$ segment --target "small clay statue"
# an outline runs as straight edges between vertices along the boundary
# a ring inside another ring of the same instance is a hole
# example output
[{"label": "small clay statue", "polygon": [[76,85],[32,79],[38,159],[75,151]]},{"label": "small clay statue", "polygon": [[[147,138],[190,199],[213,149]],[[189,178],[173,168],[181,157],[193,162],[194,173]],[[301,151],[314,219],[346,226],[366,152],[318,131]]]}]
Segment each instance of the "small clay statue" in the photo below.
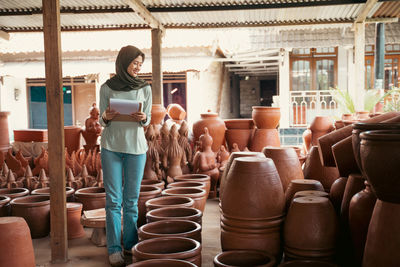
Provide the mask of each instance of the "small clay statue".
[{"label": "small clay statue", "polygon": [[173,177],[180,175],[182,175],[182,170],[181,165],[186,163],[186,158],[185,153],[178,143],[178,139],[179,133],[178,133],[176,125],[172,125],[169,136],[169,142],[164,152],[163,157],[163,166],[165,170],[166,168],[167,182],[169,183],[173,181]]},{"label": "small clay statue", "polygon": [[236,152],[240,152],[240,150],[237,144],[238,143],[233,143],[232,146],[231,153]]},{"label": "small clay statue", "polygon": [[34,189],[32,190],[40,188],[50,187],[50,181],[48,177],[47,177],[44,169],[41,169],[37,181],[33,182],[31,186]]},{"label": "small clay statue", "polygon": [[182,148],[184,150],[187,162],[182,166],[182,170],[183,174],[186,174],[190,173],[191,165],[191,163],[193,159],[193,154],[191,145],[189,144],[188,135],[188,127],[186,121],[183,121],[178,132],[179,132],[179,137],[178,142],[179,144]]},{"label": "small clay statue", "polygon": [[217,162],[220,164],[219,169],[221,171],[223,171],[226,164],[227,164],[230,154],[226,149],[225,146],[222,145],[217,153]]},{"label": "small clay statue", "polygon": [[162,177],[160,167],[160,159],[159,152],[157,149],[157,143],[155,129],[154,125],[150,124],[147,130],[145,135],[147,140],[148,145],[147,156],[144,172],[143,179],[161,180]]},{"label": "small clay statue", "polygon": [[85,147],[84,145],[86,151],[93,149],[98,146],[97,141],[98,138],[101,134],[101,130],[102,130],[101,126],[99,122],[99,110],[96,106],[96,103],[93,103],[91,108],[90,109],[90,115],[85,121],[85,127],[82,131],[82,135],[86,143]]}]

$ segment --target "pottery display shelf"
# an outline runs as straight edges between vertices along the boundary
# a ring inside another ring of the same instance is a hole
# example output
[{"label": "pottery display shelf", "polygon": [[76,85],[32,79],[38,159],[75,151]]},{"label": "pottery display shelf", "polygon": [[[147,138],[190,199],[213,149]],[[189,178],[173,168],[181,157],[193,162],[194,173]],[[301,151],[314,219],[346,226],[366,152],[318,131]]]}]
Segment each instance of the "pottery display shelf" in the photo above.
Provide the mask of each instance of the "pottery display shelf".
[{"label": "pottery display shelf", "polygon": [[105,212],[105,208],[100,208],[102,209],[98,209],[86,211],[85,210],[81,218],[81,224],[86,227],[91,228],[93,228],[92,234],[90,240],[97,246],[106,246],[106,232],[105,225],[106,227],[105,219],[106,221]]}]

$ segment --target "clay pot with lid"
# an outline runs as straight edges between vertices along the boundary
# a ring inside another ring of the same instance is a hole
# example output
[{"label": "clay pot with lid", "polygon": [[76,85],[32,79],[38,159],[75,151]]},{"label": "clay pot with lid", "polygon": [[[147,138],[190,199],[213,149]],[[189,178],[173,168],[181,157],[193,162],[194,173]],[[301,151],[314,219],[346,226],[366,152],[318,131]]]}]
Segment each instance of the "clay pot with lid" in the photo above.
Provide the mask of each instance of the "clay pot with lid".
[{"label": "clay pot with lid", "polygon": [[315,190],[324,191],[324,189],[322,185],[319,181],[310,179],[296,179],[291,181],[285,193],[286,205],[288,209],[291,204],[292,200],[296,192],[308,190]]},{"label": "clay pot with lid", "polygon": [[180,237],[161,237],[145,240],[137,244],[133,248],[133,257],[134,261],[140,261],[152,259],[177,259],[189,261],[197,266],[201,267],[201,245],[199,242],[192,239]]},{"label": "clay pot with lid", "polygon": [[141,183],[141,185],[150,185],[158,187],[162,190],[165,188],[165,182],[161,180],[162,181],[157,180],[147,179],[143,179]]},{"label": "clay pot with lid", "polygon": [[196,267],[196,265],[190,262],[182,260],[170,259],[150,259],[152,260],[148,260],[137,262],[128,266],[129,267],[161,267],[159,266],[166,267]]},{"label": "clay pot with lid", "polygon": [[206,189],[207,195],[209,194],[211,185],[211,179],[209,175],[203,174],[186,174],[182,175],[176,176],[173,178],[175,182],[186,181],[191,181],[202,182],[206,184]]},{"label": "clay pot with lid", "polygon": [[9,209],[10,205],[9,202],[11,201],[10,197],[4,196],[5,195],[0,195],[0,217],[8,216],[9,214]]},{"label": "clay pot with lid", "polygon": [[202,225],[202,217],[203,213],[199,210],[195,208],[191,207],[163,207],[165,208],[160,208],[151,210],[147,212],[146,217],[148,223],[157,221],[166,220],[187,220],[195,222],[201,225]]},{"label": "clay pot with lid", "polygon": [[189,197],[181,196],[163,196],[158,198],[150,199],[145,202],[146,210],[148,211],[160,208],[169,207],[175,207],[173,208],[182,207],[194,207],[194,200]]},{"label": "clay pot with lid", "polygon": [[0,190],[0,195],[2,195],[10,197],[10,199],[12,199],[29,195],[29,190],[25,188],[13,188],[9,189],[7,188],[3,188],[1,189]]},{"label": "clay pot with lid", "polygon": [[212,151],[217,152],[221,146],[221,145],[225,145],[225,133],[226,129],[225,124],[223,120],[219,118],[217,113],[214,113],[209,110],[207,111],[209,112],[200,114],[201,119],[197,121],[193,124],[193,132],[194,138],[193,143],[197,142],[202,134],[204,133],[204,128],[207,127],[211,136],[213,140],[212,147]]},{"label": "clay pot with lid", "polygon": [[252,118],[255,124],[258,129],[276,129],[279,123],[281,115],[279,107],[256,106],[253,106],[252,109]]},{"label": "clay pot with lid", "polygon": [[23,217],[26,221],[30,229],[32,238],[40,238],[44,237],[48,235],[50,231],[50,200],[48,196],[42,196],[38,195],[36,196],[27,196],[13,199],[10,203],[11,207],[11,212],[12,216],[16,216]]},{"label": "clay pot with lid", "polygon": [[151,115],[151,124],[161,124],[166,114],[166,110],[163,105],[159,104],[152,104]]},{"label": "clay pot with lid", "polygon": [[67,217],[67,227],[68,239],[73,239],[80,238],[86,235],[83,227],[80,221],[83,206],[82,203],[71,202],[67,202],[69,203],[66,203]]},{"label": "clay pot with lid", "polygon": [[271,255],[265,252],[254,250],[233,250],[231,251],[225,251],[220,253],[215,256],[214,261],[214,267],[227,267],[248,266],[271,267],[275,266],[276,262],[275,258]]},{"label": "clay pot with lid", "polygon": [[167,112],[168,114],[171,119],[180,121],[186,118],[186,112],[184,108],[180,105],[175,103],[170,103],[167,108]]},{"label": "clay pot with lid", "polygon": [[[46,188],[40,188],[36,189],[31,192],[32,195],[43,195],[50,196],[50,188],[48,187],[44,187]],[[66,187],[66,193],[67,201],[72,202],[75,190],[71,187]]]},{"label": "clay pot with lid", "polygon": [[194,188],[198,188],[206,190],[207,189],[207,185],[206,184],[202,182],[192,181],[182,181],[180,182],[175,182],[168,184],[167,188],[183,187]]},{"label": "clay pot with lid", "polygon": [[254,130],[254,133],[251,140],[250,141],[250,150],[252,151],[261,152],[263,148],[267,146],[280,147],[280,143],[279,134],[277,130],[278,129],[258,129],[258,128]]},{"label": "clay pot with lid", "polygon": [[163,191],[162,190],[162,195],[165,196],[184,196],[189,197],[194,200],[194,208],[196,208],[204,212],[205,204],[206,204],[207,196],[206,190],[198,188],[180,187],[177,187],[173,188],[168,188]]},{"label": "clay pot with lid", "polygon": [[104,188],[96,187],[88,187],[86,188],[82,188],[76,191],[75,193],[75,197],[76,201],[82,203],[83,205],[83,211],[88,210],[98,209],[101,208],[105,208],[106,196],[105,190]]},{"label": "clay pot with lid", "polygon": [[145,224],[146,222],[146,214],[147,212],[145,203],[149,200],[154,199],[160,196],[162,191],[159,187],[148,185],[141,185],[140,190],[140,192],[138,200],[138,215],[137,226],[139,227]]},{"label": "clay pot with lid", "polygon": [[254,129],[255,125],[253,119],[241,118],[237,119],[225,119],[224,122],[227,129]]},{"label": "clay pot with lid", "polygon": [[9,132],[8,121],[8,117],[10,114],[10,112],[6,111],[0,111],[0,152],[7,152],[10,147]]}]

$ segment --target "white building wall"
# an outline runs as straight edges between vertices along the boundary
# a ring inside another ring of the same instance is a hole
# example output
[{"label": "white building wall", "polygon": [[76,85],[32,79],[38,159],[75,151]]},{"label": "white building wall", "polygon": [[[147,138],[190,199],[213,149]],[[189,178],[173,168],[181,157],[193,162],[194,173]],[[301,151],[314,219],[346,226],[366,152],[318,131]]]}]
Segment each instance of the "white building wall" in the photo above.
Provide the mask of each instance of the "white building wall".
[{"label": "white building wall", "polygon": [[348,87],[348,85],[347,81],[349,77],[348,72],[348,59],[347,61],[348,48],[347,48],[340,46],[338,48],[338,81],[337,85],[340,90],[342,90],[347,91]]}]

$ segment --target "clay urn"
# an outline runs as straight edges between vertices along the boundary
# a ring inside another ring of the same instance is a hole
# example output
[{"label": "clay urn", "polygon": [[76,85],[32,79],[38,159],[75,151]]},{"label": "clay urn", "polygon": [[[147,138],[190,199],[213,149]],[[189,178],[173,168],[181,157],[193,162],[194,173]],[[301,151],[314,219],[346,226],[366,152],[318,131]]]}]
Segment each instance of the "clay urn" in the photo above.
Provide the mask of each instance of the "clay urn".
[{"label": "clay urn", "polygon": [[233,144],[237,144],[239,149],[242,150],[249,146],[251,140],[254,132],[254,129],[227,129],[225,133],[226,143],[227,141],[228,149],[231,151],[233,148]]},{"label": "clay urn", "polygon": [[309,127],[312,133],[311,144],[315,145],[319,144],[317,142],[318,138],[334,130],[333,121],[330,116],[316,116],[311,123]]},{"label": "clay urn", "polygon": [[20,217],[2,217],[0,220],[0,242],[2,246],[0,253],[0,266],[19,267],[36,267],[35,258],[30,231],[26,221]]},{"label": "clay urn", "polygon": [[5,196],[10,197],[11,200],[15,198],[22,197],[29,195],[29,190],[25,188],[9,188],[11,189],[6,188],[2,188],[1,190],[0,188],[0,195],[1,195]]},{"label": "clay urn", "polygon": [[291,261],[285,262],[279,265],[279,267],[337,267],[339,266],[333,263],[324,261],[308,260],[293,260],[295,261]]},{"label": "clay urn", "polygon": [[227,129],[254,129],[255,125],[253,119],[243,118],[239,118],[235,119],[224,119],[224,122]]},{"label": "clay urn", "polygon": [[157,198],[157,197],[161,196],[161,191],[162,191],[159,187],[148,185],[141,185],[140,190],[140,192],[138,202],[138,215],[137,226],[139,227],[145,224],[146,222],[146,206],[145,204],[148,200]]},{"label": "clay urn", "polygon": [[334,260],[336,240],[339,228],[337,218],[333,207],[330,201],[325,197],[300,197],[294,199],[288,211],[285,222],[283,236],[284,234],[284,244],[285,258],[290,259],[321,260],[325,261]]},{"label": "clay urn", "polygon": [[10,147],[9,132],[8,121],[8,117],[10,114],[10,112],[4,111],[0,111],[0,152],[7,152]]},{"label": "clay urn", "polygon": [[303,171],[298,158],[297,154],[293,148],[289,147],[264,147],[263,151],[262,151],[267,158],[271,158],[274,162],[280,178],[284,191],[286,191],[289,185],[291,180],[300,179],[304,179]]},{"label": "clay urn", "polygon": [[263,148],[267,146],[280,147],[280,143],[279,134],[277,129],[260,129],[258,128],[254,130],[254,133],[250,142],[250,150],[252,151],[261,152]]},{"label": "clay urn", "polygon": [[69,203],[66,203],[67,217],[67,227],[68,239],[73,239],[80,238],[85,236],[85,232],[83,227],[80,221],[83,206],[82,203],[71,202],[67,202]]},{"label": "clay urn", "polygon": [[202,182],[206,184],[206,189],[207,195],[209,194],[211,185],[211,179],[209,175],[203,174],[185,174],[183,175],[175,176],[174,179],[175,182],[186,181],[191,181]]},{"label": "clay urn", "polygon": [[175,182],[168,184],[167,188],[184,187],[194,188],[198,188],[206,190],[207,188],[206,184],[202,182],[192,181],[183,181],[179,182]]},{"label": "clay urn", "polygon": [[163,207],[165,208],[160,208],[151,210],[147,212],[146,217],[148,223],[157,221],[166,220],[186,220],[195,222],[201,225],[202,223],[202,217],[203,213],[199,210],[191,207]]},{"label": "clay urn", "polygon": [[279,123],[280,118],[281,116],[279,107],[256,106],[255,106],[253,106],[252,109],[252,118],[255,124],[258,129],[276,129]]},{"label": "clay urn", "polygon": [[254,250],[234,250],[230,251],[225,251],[220,253],[215,256],[214,261],[214,267],[227,267],[248,266],[271,267],[275,266],[276,262],[275,258],[271,255],[265,252]]},{"label": "clay urn", "polygon": [[[48,187],[44,187],[46,188],[40,188],[36,189],[31,192],[32,195],[43,195],[50,196],[50,188]],[[75,190],[74,189],[70,187],[66,187],[66,195],[67,201],[72,202],[73,200]]]},{"label": "clay urn", "polygon": [[368,131],[360,134],[361,140],[361,145],[360,149],[362,169],[371,186],[373,192],[374,192],[378,199],[389,202],[396,203],[400,203],[400,164],[398,164],[398,160],[400,157],[400,130],[380,130],[378,131]]},{"label": "clay urn", "polygon": [[160,237],[181,237],[190,238],[195,240],[201,243],[201,232],[202,228],[201,225],[195,222],[187,220],[174,220],[164,220],[148,223],[140,227],[138,231],[139,242],[149,239]]},{"label": "clay urn", "polygon": [[88,210],[98,209],[101,208],[105,208],[106,197],[105,190],[104,188],[96,187],[88,187],[86,188],[82,188],[76,191],[75,193],[75,197],[76,201],[82,203],[83,205],[83,211]]},{"label": "clay urn", "polygon": [[340,215],[341,207],[344,193],[346,185],[348,178],[346,177],[339,177],[339,178],[335,180],[335,181],[332,185],[329,193],[329,197],[335,209],[337,214]]},{"label": "clay urn", "polygon": [[50,231],[50,200],[48,196],[32,195],[34,196],[27,196],[13,199],[10,203],[11,205],[11,212],[12,216],[16,216],[23,217],[26,221],[30,229],[32,238],[40,238],[44,237],[48,235]]},{"label": "clay urn", "polygon": [[199,267],[201,266],[201,244],[197,241],[192,239],[181,237],[160,237],[142,241],[135,245],[132,250],[133,252],[133,257],[134,261],[140,261],[152,259],[177,259],[189,261]]},{"label": "clay urn", "polygon": [[152,260],[148,260],[137,262],[126,267],[159,267],[161,266],[164,267],[196,267],[196,265],[190,262],[182,260],[170,259],[150,259]]},{"label": "clay urn", "polygon": [[224,121],[219,118],[217,113],[214,113],[209,110],[208,109],[207,113],[200,113],[201,119],[193,123],[193,127],[194,143],[198,141],[200,137],[204,132],[204,128],[207,127],[211,136],[213,140],[212,147],[212,151],[216,152],[219,150],[220,146],[225,144],[225,133],[226,129]]},{"label": "clay urn", "polygon": [[186,112],[184,108],[180,105],[175,103],[172,103],[167,106],[167,113],[171,119],[180,121],[185,119],[186,115]]},{"label": "clay urn", "polygon": [[178,207],[194,207],[194,200],[189,197],[181,196],[165,196],[156,198],[152,199],[149,199],[145,204],[147,212],[151,210],[158,209],[158,208],[171,207],[177,208]]},{"label": "clay urn", "polygon": [[152,104],[151,115],[151,124],[160,124],[162,123],[164,118],[166,114],[166,110],[163,105],[159,104]]},{"label": "clay urn", "polygon": [[165,182],[161,180],[162,181],[157,180],[147,179],[143,179],[141,183],[141,185],[150,185],[158,187],[162,190],[165,188]]},{"label": "clay urn", "polygon": [[5,195],[0,195],[0,217],[4,217],[9,215],[9,209],[10,205],[9,202],[11,201],[10,197],[4,196]]},{"label": "clay urn", "polygon": [[204,210],[207,198],[207,194],[206,190],[200,188],[180,187],[174,187],[172,188],[168,188],[163,191],[162,190],[162,195],[165,196],[182,196],[189,197],[194,200],[194,208],[196,208],[204,212]]},{"label": "clay urn", "polygon": [[308,190],[315,190],[324,191],[324,189],[322,185],[319,181],[310,179],[294,179],[296,180],[291,180],[291,181],[285,193],[286,205],[288,209],[291,204],[292,200],[296,192]]},{"label": "clay urn", "polygon": [[306,197],[310,196],[317,197],[325,197],[329,199],[329,194],[327,192],[316,190],[303,190],[305,191],[300,191],[296,192],[292,199],[294,199],[298,197]]}]

